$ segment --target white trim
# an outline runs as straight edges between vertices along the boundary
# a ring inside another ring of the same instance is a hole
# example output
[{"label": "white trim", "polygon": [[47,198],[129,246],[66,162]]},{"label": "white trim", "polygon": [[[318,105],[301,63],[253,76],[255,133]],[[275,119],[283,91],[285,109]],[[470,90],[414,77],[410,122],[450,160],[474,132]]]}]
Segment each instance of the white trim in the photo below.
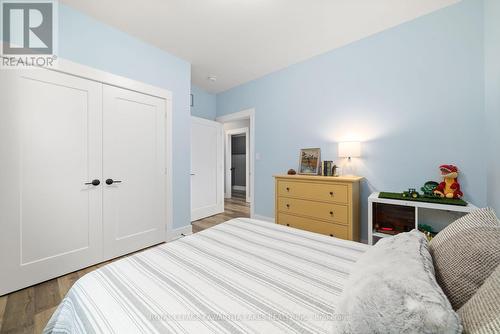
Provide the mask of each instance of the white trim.
[{"label": "white trim", "polygon": [[250,157],[249,161],[250,165],[250,180],[249,184],[250,198],[250,217],[255,217],[255,129],[256,125],[255,118],[255,109],[251,108],[238,112],[222,116],[217,117],[216,120],[218,122],[225,123],[243,119],[250,119]]},{"label": "white trim", "polygon": [[264,216],[260,215],[255,215],[251,218],[267,222],[274,223],[275,223],[275,218],[271,217]]},{"label": "white trim", "polygon": [[250,108],[252,109],[248,109],[241,111],[225,115],[217,117],[216,116],[216,120],[217,122],[226,123],[231,122],[239,120],[251,118],[255,116],[255,108]]},{"label": "white trim", "polygon": [[[84,79],[94,81],[144,94],[161,98],[168,100],[172,100],[172,93],[165,89],[121,76],[97,69],[62,58],[57,58],[57,61],[54,62],[54,66],[40,67],[35,66],[21,69],[19,70],[38,70],[43,69],[71,75]],[[6,56],[0,56],[0,59],[9,57]]]},{"label": "white trim", "polygon": [[87,79],[104,83],[109,85],[127,89],[141,93],[166,99],[167,100],[172,100],[172,93],[167,90],[141,82],[107,72],[84,65],[76,63],[66,59],[58,58],[56,65],[53,67],[45,67],[45,69],[68,74]]},{"label": "white trim", "polygon": [[165,147],[166,151],[165,173],[166,183],[166,235],[173,229],[173,195],[172,182],[173,178],[172,151],[172,115],[173,111],[172,106],[172,93],[167,90],[141,82],[117,75],[74,62],[62,58],[58,58],[55,67],[44,67],[39,69],[46,69],[52,71],[63,73],[113,86],[152,96],[158,97],[164,99],[166,103],[166,130],[165,137],[166,143]]},{"label": "white trim", "polygon": [[[249,186],[250,178],[250,151],[249,130],[248,126],[243,128],[225,130],[225,194],[225,198],[232,198],[232,189],[239,189],[235,187],[237,186],[232,187],[232,170],[231,172],[232,164],[232,145],[231,136],[241,134],[245,134],[246,150],[246,154],[245,162],[246,166],[245,175],[246,180],[245,184]],[[240,190],[246,191],[246,203],[251,201],[250,195],[251,187],[246,187]]]},{"label": "white trim", "polygon": [[234,185],[233,187],[232,185],[232,190],[241,191],[246,191],[246,186],[244,186]]},{"label": "white trim", "polygon": [[193,226],[189,225],[184,227],[174,229],[172,230],[168,233],[167,234],[166,242],[174,241],[175,240],[180,238],[184,236],[187,236],[193,234],[192,231],[192,227]]},{"label": "white trim", "polygon": [[166,233],[168,237],[169,232],[173,230],[173,151],[172,144],[173,140],[172,135],[173,120],[172,118],[173,112],[172,99],[166,99],[166,131],[165,135],[166,141],[166,162],[165,166],[166,170],[165,172],[166,186]]}]

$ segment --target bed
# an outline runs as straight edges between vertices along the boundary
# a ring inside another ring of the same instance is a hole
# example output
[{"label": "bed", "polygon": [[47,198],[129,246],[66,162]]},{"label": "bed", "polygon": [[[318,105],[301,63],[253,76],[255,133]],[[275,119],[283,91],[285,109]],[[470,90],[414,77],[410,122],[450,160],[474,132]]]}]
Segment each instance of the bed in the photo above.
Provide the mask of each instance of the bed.
[{"label": "bed", "polygon": [[48,323],[44,333],[331,333],[335,317],[336,304],[352,268],[358,259],[370,246],[358,243],[325,236],[253,219],[238,218],[176,241],[161,245],[112,263],[86,275],[75,283]]}]

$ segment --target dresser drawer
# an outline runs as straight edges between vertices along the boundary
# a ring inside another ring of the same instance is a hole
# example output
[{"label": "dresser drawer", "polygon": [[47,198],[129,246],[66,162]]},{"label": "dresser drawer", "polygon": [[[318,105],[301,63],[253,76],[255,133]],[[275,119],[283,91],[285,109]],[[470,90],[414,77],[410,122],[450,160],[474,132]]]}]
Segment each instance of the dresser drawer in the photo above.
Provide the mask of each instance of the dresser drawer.
[{"label": "dresser drawer", "polygon": [[313,200],[343,203],[348,203],[348,186],[343,184],[335,184],[307,182],[287,181],[278,180],[278,196],[293,197]]},{"label": "dresser drawer", "polygon": [[339,224],[348,225],[348,207],[344,205],[333,204],[329,203],[316,202],[291,198],[279,197],[278,200],[278,212],[300,215],[324,220],[330,222],[335,222]]},{"label": "dresser drawer", "polygon": [[279,224],[288,226],[321,234],[323,234],[343,239],[348,239],[348,231],[347,226],[330,223],[323,222],[301,217],[294,216],[286,214],[278,213],[278,222]]}]

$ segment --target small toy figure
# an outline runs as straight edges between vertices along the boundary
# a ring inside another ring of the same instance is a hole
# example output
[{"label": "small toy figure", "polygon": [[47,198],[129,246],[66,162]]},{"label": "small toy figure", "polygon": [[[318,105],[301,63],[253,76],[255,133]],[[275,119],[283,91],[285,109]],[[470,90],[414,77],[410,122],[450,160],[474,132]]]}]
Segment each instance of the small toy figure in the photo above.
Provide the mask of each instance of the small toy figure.
[{"label": "small toy figure", "polygon": [[435,194],[441,197],[460,199],[463,195],[460,189],[460,185],[458,182],[458,168],[453,165],[442,165],[438,168],[440,168],[442,177],[445,179],[438,185],[434,191],[434,195]]},{"label": "small toy figure", "polygon": [[436,197],[435,193],[434,195],[434,190],[438,187],[439,183],[434,181],[427,181],[421,188],[421,190],[424,194],[424,196],[431,197]]},{"label": "small toy figure", "polygon": [[405,198],[410,198],[408,197],[414,198],[418,198],[420,194],[417,192],[415,188],[409,188],[409,190],[404,192],[403,192],[402,196]]}]

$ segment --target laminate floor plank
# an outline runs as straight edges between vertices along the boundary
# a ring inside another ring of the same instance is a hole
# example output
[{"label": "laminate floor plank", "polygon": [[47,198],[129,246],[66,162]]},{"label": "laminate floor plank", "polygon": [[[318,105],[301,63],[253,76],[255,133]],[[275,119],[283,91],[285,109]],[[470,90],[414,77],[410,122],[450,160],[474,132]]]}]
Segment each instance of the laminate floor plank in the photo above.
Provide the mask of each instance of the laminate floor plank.
[{"label": "laminate floor plank", "polygon": [[50,308],[35,314],[34,319],[34,333],[37,334],[42,333],[46,325],[57,308],[57,306]]},{"label": "laminate floor plank", "polygon": [[30,287],[22,290],[17,291],[8,295],[5,311],[2,324],[1,334],[28,333],[34,333],[34,317],[35,313],[34,288]]},{"label": "laminate floor plank", "polygon": [[2,327],[3,318],[5,311],[7,300],[8,297],[7,296],[4,296],[0,297],[0,332]]},{"label": "laminate floor plank", "polygon": [[34,288],[34,297],[35,305],[34,314],[53,308],[58,305],[61,301],[61,296],[59,291],[58,280],[54,278],[53,280],[47,281],[37,285]]},{"label": "laminate floor plank", "polygon": [[237,197],[233,197],[229,199],[225,199],[225,211],[220,214],[208,217],[192,222],[193,233],[196,233],[232,219],[235,218],[246,217],[250,217],[250,205],[245,200],[245,195]]},{"label": "laminate floor plank", "polygon": [[59,291],[59,293],[61,300],[62,300],[72,286],[79,278],[77,271],[64,276],[62,276],[57,279]]}]

